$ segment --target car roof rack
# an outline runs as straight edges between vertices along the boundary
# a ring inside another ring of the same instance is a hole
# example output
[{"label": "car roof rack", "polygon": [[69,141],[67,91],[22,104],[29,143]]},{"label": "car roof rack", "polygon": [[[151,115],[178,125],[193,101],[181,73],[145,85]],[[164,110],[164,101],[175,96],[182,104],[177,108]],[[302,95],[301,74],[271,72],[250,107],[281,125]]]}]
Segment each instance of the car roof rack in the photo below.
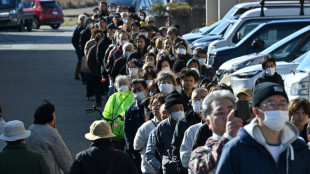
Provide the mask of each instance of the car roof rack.
[{"label": "car roof rack", "polygon": [[[265,0],[261,0],[260,2],[261,6],[261,11],[260,15],[261,17],[265,16],[264,12]],[[301,4],[300,11],[300,15],[304,15],[304,0],[300,0],[300,6]]]}]

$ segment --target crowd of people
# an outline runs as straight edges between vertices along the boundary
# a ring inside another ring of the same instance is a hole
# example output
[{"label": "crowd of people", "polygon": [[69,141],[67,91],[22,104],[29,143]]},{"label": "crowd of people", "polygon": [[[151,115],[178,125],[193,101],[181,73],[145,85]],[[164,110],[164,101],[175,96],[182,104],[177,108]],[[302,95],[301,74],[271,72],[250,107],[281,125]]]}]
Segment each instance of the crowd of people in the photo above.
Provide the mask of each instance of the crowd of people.
[{"label": "crowd of people", "polygon": [[[136,14],[135,9],[116,6],[112,3],[100,2],[98,8],[94,9],[95,15],[80,14],[79,23],[73,33],[72,42],[76,50],[78,61],[76,68],[75,79],[79,79],[86,85],[88,98],[95,98],[97,106],[101,106],[102,97],[108,97],[102,114],[103,120],[94,121],[90,126],[89,132],[84,137],[91,142],[91,147],[78,153],[74,161],[56,128],[55,106],[46,100],[34,113],[34,123],[26,131],[22,122],[16,120],[5,123],[0,117],[0,139],[7,143],[0,155],[0,171],[5,173],[57,173],[80,174],[84,173],[95,174],[99,173],[132,174],[174,174],[213,173],[224,174],[231,173],[258,174],[291,173],[310,174],[310,168],[310,127],[308,123],[310,112],[310,103],[307,99],[299,98],[289,101],[283,86],[283,81],[276,72],[276,62],[272,56],[267,56],[262,60],[263,76],[257,79],[252,89],[244,88],[234,91],[230,86],[218,82],[213,68],[206,65],[207,51],[201,48],[191,50],[186,40],[182,39],[178,28],[169,19],[165,27],[156,28],[155,18],[140,11]],[[247,101],[249,111],[241,114],[248,114],[245,121],[237,112],[236,101]]]}]

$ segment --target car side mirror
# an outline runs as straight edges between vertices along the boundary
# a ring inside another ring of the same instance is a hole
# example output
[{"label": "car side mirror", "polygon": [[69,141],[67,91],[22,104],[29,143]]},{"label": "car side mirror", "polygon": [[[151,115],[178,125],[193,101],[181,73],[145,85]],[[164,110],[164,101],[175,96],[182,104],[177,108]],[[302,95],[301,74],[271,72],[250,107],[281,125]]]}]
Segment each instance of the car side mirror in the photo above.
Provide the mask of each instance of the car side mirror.
[{"label": "car side mirror", "polygon": [[263,48],[265,45],[264,41],[259,39],[255,40],[253,40],[251,44],[252,48],[256,49]]}]

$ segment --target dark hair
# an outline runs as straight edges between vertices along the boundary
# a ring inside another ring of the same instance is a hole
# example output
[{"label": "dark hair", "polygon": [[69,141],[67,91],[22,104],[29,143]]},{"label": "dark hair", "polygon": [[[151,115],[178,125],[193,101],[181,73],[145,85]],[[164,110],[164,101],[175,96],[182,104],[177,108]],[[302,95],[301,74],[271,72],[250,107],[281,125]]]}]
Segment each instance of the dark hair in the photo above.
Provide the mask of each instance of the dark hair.
[{"label": "dark hair", "polygon": [[161,64],[165,61],[167,61],[169,64],[171,69],[172,63],[170,59],[167,55],[161,54],[163,55],[160,55],[159,59],[158,57],[158,62],[156,63],[157,65],[157,70],[158,72],[161,71],[162,67],[161,69]]},{"label": "dark hair", "polygon": [[142,85],[146,90],[147,86],[146,81],[143,79],[133,79],[132,81],[132,85],[136,84],[140,84],[138,83],[142,84]]},{"label": "dark hair", "polygon": [[163,80],[170,79],[173,83],[173,85],[176,85],[176,80],[174,75],[168,72],[163,72],[165,73],[160,74],[157,80],[158,85],[159,87],[160,82],[165,81]]},{"label": "dark hair", "polygon": [[138,26],[140,28],[141,27],[140,23],[135,21],[135,23],[134,21],[131,25],[131,27],[136,26]]},{"label": "dark hair", "polygon": [[298,99],[291,100],[291,103],[290,101],[288,109],[289,111],[289,117],[291,117],[295,111],[296,111],[301,108],[305,111],[306,115],[307,113],[309,118],[310,114],[310,102],[306,99],[302,98],[298,98]]},{"label": "dark hair", "polygon": [[55,108],[53,104],[50,102],[46,100],[44,100],[42,105],[37,108],[34,115],[34,124],[44,124],[49,123],[54,120],[53,113],[55,112]]},{"label": "dark hair", "polygon": [[176,35],[177,37],[179,34],[179,32],[177,28],[175,27],[169,27],[167,33],[171,32],[171,33]]},{"label": "dark hair", "polygon": [[198,57],[199,54],[207,54],[207,50],[200,47],[196,47],[193,52],[193,56]]},{"label": "dark hair", "polygon": [[276,63],[274,57],[272,55],[268,54],[269,55],[265,55],[261,62],[263,70],[267,69],[266,68],[266,64],[269,62],[273,62],[276,66]]},{"label": "dark hair", "polygon": [[156,94],[150,98],[149,104],[148,107],[151,111],[152,109],[152,104],[155,99],[157,99],[160,104],[164,104],[165,102],[166,95],[161,93],[158,93]]},{"label": "dark hair", "polygon": [[179,40],[175,39],[177,40],[174,44],[174,48],[176,49],[181,45],[185,46],[185,49],[187,49],[187,45],[185,41],[182,39]]},{"label": "dark hair", "polygon": [[188,68],[183,68],[180,73],[180,79],[183,80],[187,77],[192,76],[196,82],[199,81],[200,78],[196,71],[192,70]]},{"label": "dark hair", "polygon": [[100,1],[99,4],[106,4],[104,5],[108,6],[106,2],[102,1]]},{"label": "dark hair", "polygon": [[193,58],[189,60],[188,61],[186,65],[187,67],[191,64],[194,63],[198,64],[198,67],[200,67],[200,63],[199,62],[196,58]]},{"label": "dark hair", "polygon": [[132,59],[128,61],[127,64],[128,65],[132,63],[133,64],[139,68],[141,68],[139,63],[137,59]]},{"label": "dark hair", "polygon": [[234,94],[233,89],[232,90],[231,86],[229,86],[224,83],[219,83],[221,84],[218,84],[210,88],[212,89],[209,90],[213,91],[220,90],[228,90],[233,94]]},{"label": "dark hair", "polygon": [[154,80],[157,76],[156,72],[152,70],[147,70],[149,71],[145,71],[143,74],[143,79],[147,80],[148,75],[149,76],[153,76],[152,77]]}]

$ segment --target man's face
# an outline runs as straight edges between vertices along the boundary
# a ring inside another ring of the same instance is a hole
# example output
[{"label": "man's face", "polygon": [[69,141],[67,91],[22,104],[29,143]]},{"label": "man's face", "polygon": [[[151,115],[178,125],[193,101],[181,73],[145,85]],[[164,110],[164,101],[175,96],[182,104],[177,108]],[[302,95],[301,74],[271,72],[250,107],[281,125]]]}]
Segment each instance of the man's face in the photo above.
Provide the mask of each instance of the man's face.
[{"label": "man's face", "polygon": [[308,113],[306,113],[303,107],[299,107],[295,112],[293,112],[290,119],[293,124],[299,128],[305,128],[303,127],[307,124],[309,116]]},{"label": "man's face", "polygon": [[124,40],[129,41],[128,35],[124,33],[121,33],[120,35],[119,44],[121,40],[122,42]]},{"label": "man's face", "polygon": [[259,120],[263,121],[265,118],[264,113],[261,113],[265,111],[280,110],[288,111],[288,102],[286,98],[281,95],[273,95],[263,100],[260,104],[259,108],[262,112],[259,112],[258,117]]},{"label": "man's face", "polygon": [[131,19],[127,19],[125,22],[126,29],[129,31],[131,31],[131,25],[133,21]]},{"label": "man's face", "polygon": [[161,116],[161,120],[163,120],[169,117],[169,115],[165,108],[165,106],[166,105],[162,104],[159,111]]},{"label": "man's face", "polygon": [[106,10],[107,8],[107,6],[103,3],[102,2],[99,6],[99,9],[102,10]]},{"label": "man's face", "polygon": [[106,29],[107,25],[107,24],[104,20],[100,19],[102,20],[99,20],[99,28],[102,29]]},{"label": "man's face", "polygon": [[189,90],[193,89],[195,82],[194,77],[190,76],[186,76],[182,81],[181,79],[181,83],[183,87],[185,90]]},{"label": "man's face", "polygon": [[141,83],[136,83],[138,84],[133,84],[132,87],[133,94],[134,93],[144,92],[146,95],[146,90],[145,89]]},{"label": "man's face", "polygon": [[144,39],[140,37],[137,41],[137,47],[140,49],[144,49],[145,45],[145,40]]},{"label": "man's face", "polygon": [[184,111],[183,105],[181,104],[176,104],[172,106],[167,109],[170,114],[174,112]]},{"label": "man's face", "polygon": [[234,109],[234,105],[232,101],[226,98],[222,98],[224,99],[213,100],[211,104],[212,112],[208,118],[206,119],[208,119],[207,123],[214,133],[220,136],[221,136],[225,133],[226,127],[226,123],[228,114]]},{"label": "man's face", "polygon": [[207,92],[197,92],[193,94],[191,98],[192,101],[194,102],[201,101],[201,103],[206,96],[207,96]]}]

